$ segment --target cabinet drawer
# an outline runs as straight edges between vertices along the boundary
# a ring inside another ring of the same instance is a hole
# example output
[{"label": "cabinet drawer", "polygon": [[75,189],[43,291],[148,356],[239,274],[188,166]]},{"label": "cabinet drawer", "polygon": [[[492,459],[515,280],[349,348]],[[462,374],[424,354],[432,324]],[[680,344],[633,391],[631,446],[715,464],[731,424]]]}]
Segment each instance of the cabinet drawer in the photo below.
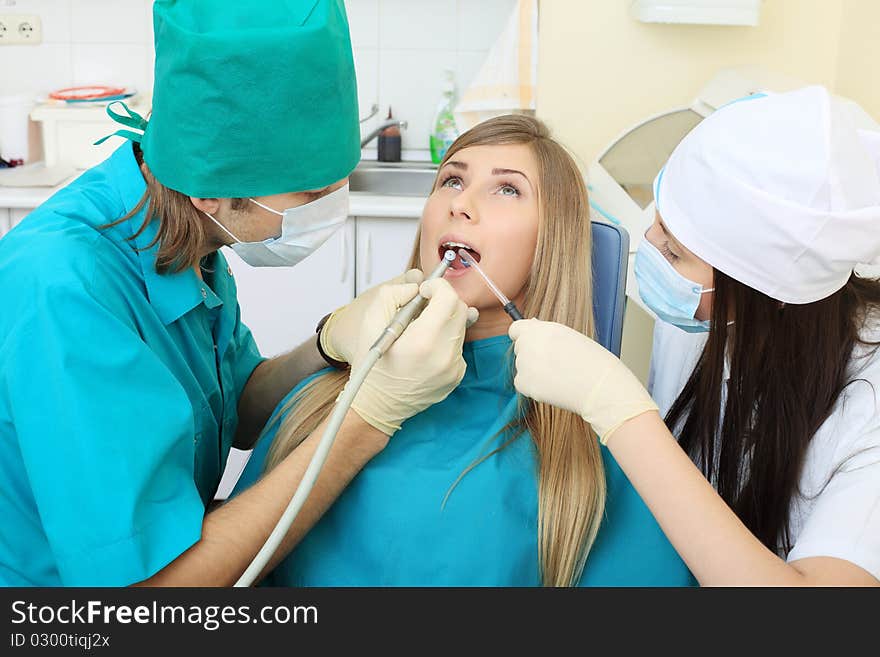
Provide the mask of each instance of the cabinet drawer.
[{"label": "cabinet drawer", "polygon": [[413,248],[420,221],[414,218],[387,218],[357,217],[356,294],[385,281],[406,271]]}]

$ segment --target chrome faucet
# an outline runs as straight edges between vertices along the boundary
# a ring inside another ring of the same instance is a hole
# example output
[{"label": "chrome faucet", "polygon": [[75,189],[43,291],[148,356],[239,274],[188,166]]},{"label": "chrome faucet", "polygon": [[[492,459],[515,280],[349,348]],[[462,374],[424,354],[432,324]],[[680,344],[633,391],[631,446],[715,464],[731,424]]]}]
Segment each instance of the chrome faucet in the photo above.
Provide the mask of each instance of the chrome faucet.
[{"label": "chrome faucet", "polygon": [[363,148],[371,141],[378,136],[380,132],[389,127],[397,126],[401,129],[407,129],[407,121],[402,121],[394,119],[383,121],[383,122],[366,136],[361,139],[361,148]]},{"label": "chrome faucet", "polygon": [[379,105],[375,103],[371,105],[370,113],[365,117],[359,119],[359,123],[363,123],[370,119],[378,113],[379,109]]}]

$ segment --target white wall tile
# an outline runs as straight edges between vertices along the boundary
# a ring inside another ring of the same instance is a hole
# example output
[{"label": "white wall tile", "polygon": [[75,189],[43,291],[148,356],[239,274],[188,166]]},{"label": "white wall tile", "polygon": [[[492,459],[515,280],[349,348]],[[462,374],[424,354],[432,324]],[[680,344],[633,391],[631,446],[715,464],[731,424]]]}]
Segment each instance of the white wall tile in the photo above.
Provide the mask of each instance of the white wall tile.
[{"label": "white wall tile", "polygon": [[456,83],[459,96],[463,93],[473,80],[485,61],[488,55],[489,50],[473,51],[465,51],[459,50],[456,71]]},{"label": "white wall tile", "polygon": [[146,81],[144,85],[139,87],[139,90],[145,91],[151,93],[154,85],[155,50],[151,44],[146,47]]},{"label": "white wall tile", "polygon": [[153,18],[153,0],[140,0],[142,7],[142,11],[144,30],[137,30],[137,32],[142,38],[142,42],[152,47],[154,43]]},{"label": "white wall tile", "polygon": [[[369,114],[372,103],[379,103],[379,50],[372,48],[354,48],[354,55],[355,66],[358,89],[359,117],[365,117]],[[362,124],[362,133],[375,125],[380,116],[384,116],[381,107],[378,115],[372,119]]]},{"label": "white wall tile", "polygon": [[376,48],[380,45],[378,29],[379,21],[379,0],[344,0],[349,23],[352,46],[356,48]]},{"label": "white wall tile", "polygon": [[[427,151],[430,125],[439,100],[444,68],[453,68],[460,93],[469,85],[517,0],[345,0],[351,31],[359,89],[358,94],[361,116],[368,114],[372,102],[380,103],[380,115],[361,126],[364,134],[384,118],[391,104],[395,117],[409,121],[409,128],[403,132],[403,148]],[[152,0],[16,0],[14,13],[39,13],[43,24],[44,42],[37,46],[7,46],[0,48],[0,94],[28,93],[39,94],[74,84],[129,84],[143,91],[152,90],[154,61],[152,19]]]},{"label": "white wall tile", "polygon": [[13,45],[0,47],[0,93],[43,95],[55,89],[72,85],[71,48],[70,44],[42,44],[38,47]]},{"label": "white wall tile", "polygon": [[14,6],[6,7],[0,1],[0,12],[12,14],[35,14],[40,16],[42,29],[42,43],[48,44],[67,43],[71,40],[70,23],[71,0],[16,0]]},{"label": "white wall tile", "polygon": [[78,85],[98,84],[115,85],[113,84],[134,86],[140,89],[144,89],[150,86],[151,75],[148,71],[148,47],[141,44],[78,44],[73,45],[73,84]]},{"label": "white wall tile", "polygon": [[145,43],[144,34],[150,27],[146,20],[145,4],[140,0],[73,0],[71,18],[71,28],[73,41],[80,44],[97,43]]},{"label": "white wall tile", "polygon": [[380,51],[380,107],[386,109],[391,104],[396,118],[408,121],[408,128],[402,132],[402,147],[409,149],[428,149],[431,124],[441,94],[445,68],[456,69],[457,55],[455,51],[427,50],[384,50]]},{"label": "white wall tile", "polygon": [[516,0],[459,0],[456,21],[457,47],[461,50],[478,50],[490,47],[500,35],[516,5]]},{"label": "white wall tile", "polygon": [[380,0],[379,23],[379,38],[382,49],[455,49],[457,41],[456,34],[456,2],[451,0]]}]

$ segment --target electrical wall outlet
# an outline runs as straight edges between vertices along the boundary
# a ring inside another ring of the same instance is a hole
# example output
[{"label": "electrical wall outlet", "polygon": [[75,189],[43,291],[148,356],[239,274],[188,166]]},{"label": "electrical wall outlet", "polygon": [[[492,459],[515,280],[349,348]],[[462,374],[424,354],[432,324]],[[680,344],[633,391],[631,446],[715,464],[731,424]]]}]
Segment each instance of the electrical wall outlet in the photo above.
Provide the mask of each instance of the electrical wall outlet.
[{"label": "electrical wall outlet", "polygon": [[42,37],[41,21],[39,15],[9,14],[0,14],[0,45],[35,45],[41,43]]}]

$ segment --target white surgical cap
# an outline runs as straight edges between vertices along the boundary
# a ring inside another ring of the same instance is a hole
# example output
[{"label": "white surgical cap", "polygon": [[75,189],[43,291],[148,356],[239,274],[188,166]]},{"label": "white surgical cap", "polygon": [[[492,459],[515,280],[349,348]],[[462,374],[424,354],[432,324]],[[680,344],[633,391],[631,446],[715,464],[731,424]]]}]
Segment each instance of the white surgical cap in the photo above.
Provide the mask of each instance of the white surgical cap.
[{"label": "white surgical cap", "polygon": [[843,287],[857,263],[880,264],[880,128],[856,104],[831,96],[823,87],[813,86],[786,93],[758,95],[734,102],[717,110],[690,132],[676,148],[655,181],[656,207],[674,237],[700,258],[732,278],[782,302],[804,305],[827,297]]}]

